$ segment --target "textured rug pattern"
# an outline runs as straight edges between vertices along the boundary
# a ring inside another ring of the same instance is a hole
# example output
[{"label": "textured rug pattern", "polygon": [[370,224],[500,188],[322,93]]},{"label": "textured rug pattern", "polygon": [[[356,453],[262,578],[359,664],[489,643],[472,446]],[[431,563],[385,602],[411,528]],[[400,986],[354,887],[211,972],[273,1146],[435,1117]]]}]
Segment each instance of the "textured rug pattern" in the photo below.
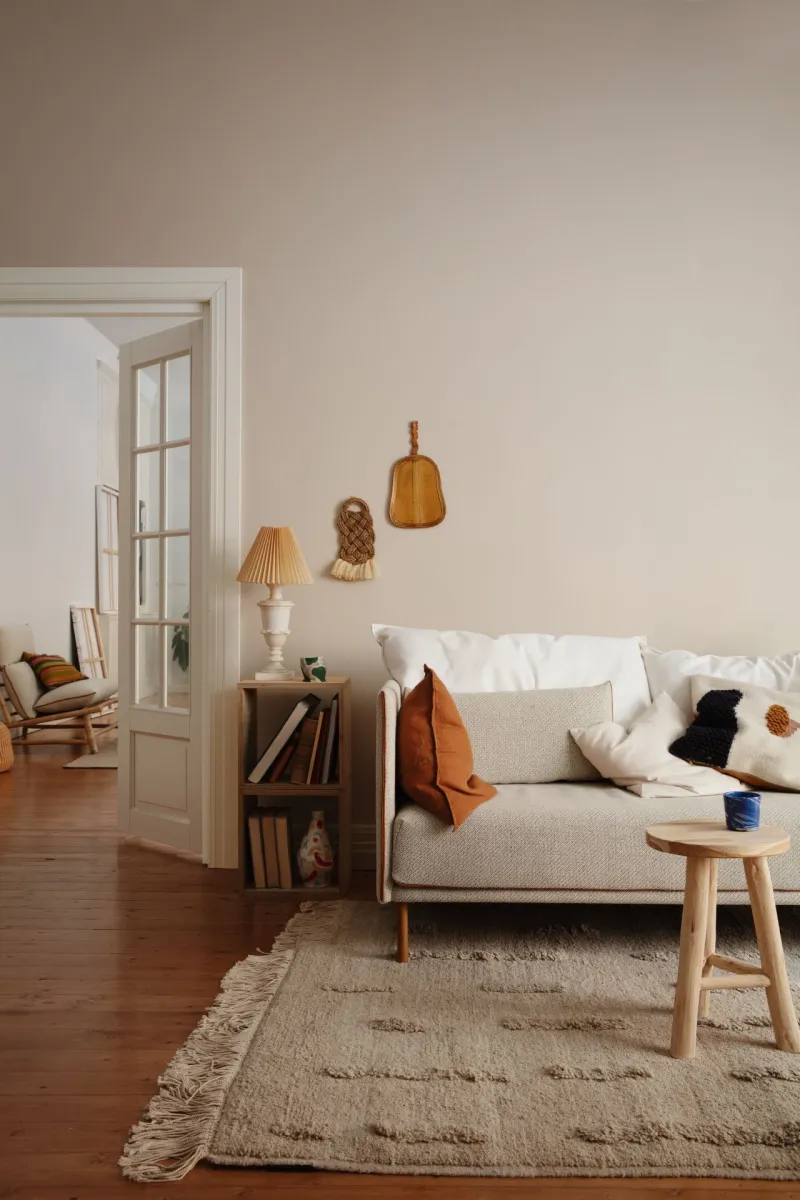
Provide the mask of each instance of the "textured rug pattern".
[{"label": "textured rug pattern", "polygon": [[[800,1178],[800,1058],[776,1051],[763,991],[713,993],[710,1016],[699,1028],[696,1060],[675,1061],[668,1055],[680,919],[678,909],[583,908],[548,909],[534,906],[433,906],[411,909],[411,961],[405,966],[394,963],[394,912],[370,903],[343,902],[303,914],[281,978],[270,982],[271,1000],[244,1034],[198,1154],[220,1164],[302,1166],[361,1171],[495,1175],[693,1175]],[[746,911],[720,909],[718,950],[756,961],[758,951]],[[795,910],[780,911],[791,979],[800,979],[800,920]]]}]

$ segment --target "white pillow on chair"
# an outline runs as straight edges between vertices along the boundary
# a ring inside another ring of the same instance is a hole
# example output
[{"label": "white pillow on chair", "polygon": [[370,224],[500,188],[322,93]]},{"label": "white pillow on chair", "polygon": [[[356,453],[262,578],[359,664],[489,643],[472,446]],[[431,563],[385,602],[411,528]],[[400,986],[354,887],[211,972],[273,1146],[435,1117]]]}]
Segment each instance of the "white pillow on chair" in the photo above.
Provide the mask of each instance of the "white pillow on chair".
[{"label": "white pillow on chair", "polygon": [[28,663],[23,661],[16,661],[3,666],[3,678],[5,686],[14,707],[20,717],[29,718],[36,716],[35,706],[37,701],[43,694],[44,690],[41,686],[35,673]]}]

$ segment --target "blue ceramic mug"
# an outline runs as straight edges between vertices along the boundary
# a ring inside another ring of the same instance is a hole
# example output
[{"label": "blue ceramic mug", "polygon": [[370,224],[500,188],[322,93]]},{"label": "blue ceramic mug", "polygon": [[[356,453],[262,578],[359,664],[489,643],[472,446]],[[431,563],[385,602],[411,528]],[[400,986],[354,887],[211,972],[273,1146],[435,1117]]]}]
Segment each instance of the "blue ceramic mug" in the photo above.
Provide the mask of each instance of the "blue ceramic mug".
[{"label": "blue ceramic mug", "polygon": [[732,831],[746,831],[758,829],[760,822],[760,814],[761,794],[753,791],[733,791],[724,794],[725,819],[727,828]]}]

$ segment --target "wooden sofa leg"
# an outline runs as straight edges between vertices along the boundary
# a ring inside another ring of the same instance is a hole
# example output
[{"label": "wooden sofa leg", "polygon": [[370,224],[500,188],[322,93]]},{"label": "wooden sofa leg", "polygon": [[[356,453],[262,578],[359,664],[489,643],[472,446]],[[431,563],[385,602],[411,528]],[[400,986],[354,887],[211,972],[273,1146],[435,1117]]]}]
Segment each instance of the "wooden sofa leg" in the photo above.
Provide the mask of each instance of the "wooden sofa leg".
[{"label": "wooden sofa leg", "polygon": [[88,715],[83,718],[84,729],[86,738],[86,742],[89,748],[90,754],[98,754],[98,748],[90,716]]},{"label": "wooden sofa leg", "polygon": [[407,963],[409,958],[409,937],[408,914],[408,904],[404,902],[400,902],[397,906],[397,916],[398,920],[397,935],[397,946],[396,959],[398,963]]}]

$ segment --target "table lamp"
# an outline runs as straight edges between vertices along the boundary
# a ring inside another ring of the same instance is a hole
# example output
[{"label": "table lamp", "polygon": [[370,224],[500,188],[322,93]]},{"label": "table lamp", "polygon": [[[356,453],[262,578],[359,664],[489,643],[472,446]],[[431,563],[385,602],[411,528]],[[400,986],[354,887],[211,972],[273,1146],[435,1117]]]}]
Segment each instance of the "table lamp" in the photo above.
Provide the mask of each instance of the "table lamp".
[{"label": "table lamp", "polygon": [[262,617],[262,633],[269,649],[269,663],[267,669],[255,673],[255,680],[287,680],[295,677],[295,672],[288,670],[283,663],[283,646],[289,634],[290,613],[294,603],[282,597],[282,585],[313,584],[313,579],[291,527],[261,527],[237,576],[239,582],[263,583],[269,587],[269,598],[259,601]]}]

